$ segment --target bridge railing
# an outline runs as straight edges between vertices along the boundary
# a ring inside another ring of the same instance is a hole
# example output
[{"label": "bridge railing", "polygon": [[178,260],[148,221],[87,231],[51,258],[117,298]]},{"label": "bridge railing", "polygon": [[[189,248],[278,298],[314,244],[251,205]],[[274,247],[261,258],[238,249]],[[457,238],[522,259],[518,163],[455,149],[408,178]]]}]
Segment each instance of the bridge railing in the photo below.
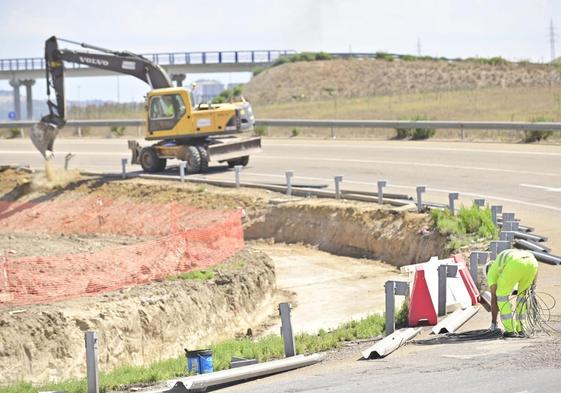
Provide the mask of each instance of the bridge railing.
[{"label": "bridge railing", "polygon": [[[248,64],[267,64],[282,56],[287,56],[296,53],[296,51],[290,50],[249,50],[245,51],[216,51],[155,53],[142,55],[153,62],[160,65],[213,64],[236,64],[241,63]],[[0,71],[19,71],[40,70],[45,69],[45,59],[37,57],[35,58],[0,59]],[[65,63],[66,68],[84,68],[88,66],[75,63]]]}]

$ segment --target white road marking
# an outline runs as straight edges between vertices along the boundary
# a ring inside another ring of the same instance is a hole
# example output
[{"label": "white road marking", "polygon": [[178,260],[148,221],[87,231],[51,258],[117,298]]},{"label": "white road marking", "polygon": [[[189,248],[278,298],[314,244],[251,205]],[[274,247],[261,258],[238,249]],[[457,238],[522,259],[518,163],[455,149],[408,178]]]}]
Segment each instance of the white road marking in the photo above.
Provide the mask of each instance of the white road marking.
[{"label": "white road marking", "polygon": [[[541,175],[546,176],[561,177],[561,173],[537,172],[522,170],[501,169],[484,167],[478,167],[454,165],[431,163],[424,163],[408,161],[373,160],[359,159],[326,158],[295,157],[291,155],[290,159],[300,161],[319,161],[338,162],[361,163],[373,164],[392,165],[402,165],[410,167],[414,166],[437,167],[451,169],[462,169],[478,171],[496,172],[522,174],[526,174],[538,176]],[[284,160],[288,157],[276,156],[260,155],[253,158],[258,159],[267,159]]]},{"label": "white road marking", "polygon": [[[316,147],[347,148],[369,149],[388,150],[407,150],[436,151],[459,152],[488,153],[497,154],[527,155],[534,156],[538,155],[547,156],[556,156],[561,157],[561,153],[533,151],[500,150],[494,149],[478,149],[456,148],[430,147],[406,146],[388,146],[384,144],[377,145],[371,144],[356,145],[328,143],[322,144],[312,144],[270,143],[270,146],[293,147]],[[267,142],[265,142],[263,146],[267,147]]]},{"label": "white road marking", "polygon": [[[121,156],[130,154],[128,151],[124,152],[94,152],[74,151],[73,154],[78,155],[106,156],[108,155],[113,156]],[[6,151],[8,150],[0,150],[0,155],[37,155],[39,159],[41,157],[39,152],[35,150],[31,150],[27,151],[21,150],[20,151],[14,150]],[[55,152],[55,156],[60,155],[66,153],[61,153],[60,148],[58,153]]]},{"label": "white road marking", "polygon": [[525,187],[533,188],[542,189],[549,192],[561,192],[561,187],[551,187],[538,185],[526,184],[520,184],[520,186]]}]

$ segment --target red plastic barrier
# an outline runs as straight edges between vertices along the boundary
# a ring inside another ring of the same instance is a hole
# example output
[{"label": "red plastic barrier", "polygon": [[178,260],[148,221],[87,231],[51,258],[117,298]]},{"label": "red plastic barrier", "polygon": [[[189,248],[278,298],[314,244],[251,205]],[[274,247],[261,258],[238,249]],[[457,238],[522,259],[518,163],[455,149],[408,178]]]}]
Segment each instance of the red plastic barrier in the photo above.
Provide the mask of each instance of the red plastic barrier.
[{"label": "red plastic barrier", "polygon": [[479,303],[480,299],[480,293],[475,283],[472,278],[470,273],[461,254],[457,254],[452,256],[453,260],[459,265],[458,269],[461,277],[466,288],[470,296],[473,305]]},{"label": "red plastic barrier", "polygon": [[437,325],[437,315],[433,305],[428,286],[425,277],[425,270],[420,266],[415,273],[415,276],[411,295],[408,318],[409,327],[417,326],[422,321],[430,325]]}]

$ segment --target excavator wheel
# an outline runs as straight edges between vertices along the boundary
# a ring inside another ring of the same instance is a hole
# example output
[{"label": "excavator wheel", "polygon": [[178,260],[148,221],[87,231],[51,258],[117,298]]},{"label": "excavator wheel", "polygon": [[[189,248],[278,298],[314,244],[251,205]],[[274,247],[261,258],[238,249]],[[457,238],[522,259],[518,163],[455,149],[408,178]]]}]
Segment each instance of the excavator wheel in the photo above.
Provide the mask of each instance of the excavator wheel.
[{"label": "excavator wheel", "polygon": [[197,146],[201,160],[200,167],[200,173],[205,173],[208,171],[209,163],[209,156],[208,152],[204,146]]},{"label": "excavator wheel", "polygon": [[244,167],[248,165],[249,160],[249,156],[244,156],[242,157],[230,160],[227,161],[229,168],[232,168],[238,165],[240,165]]},{"label": "excavator wheel", "polygon": [[[186,163],[186,173],[191,174],[200,173],[201,169],[201,155],[199,149],[195,146],[185,146],[184,151],[184,155],[183,159]],[[208,160],[207,163],[208,166]]]},{"label": "excavator wheel", "polygon": [[140,164],[145,172],[153,173],[155,172],[159,172],[164,170],[166,166],[166,159],[159,158],[156,150],[152,147],[145,147],[140,151],[139,160]]}]

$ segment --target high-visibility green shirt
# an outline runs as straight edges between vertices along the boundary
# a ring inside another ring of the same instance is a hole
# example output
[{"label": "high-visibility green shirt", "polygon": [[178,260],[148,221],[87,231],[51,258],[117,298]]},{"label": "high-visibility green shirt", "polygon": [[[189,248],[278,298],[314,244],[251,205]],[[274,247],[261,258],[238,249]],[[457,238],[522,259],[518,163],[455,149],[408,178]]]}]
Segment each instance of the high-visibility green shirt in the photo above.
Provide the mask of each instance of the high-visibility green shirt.
[{"label": "high-visibility green shirt", "polygon": [[[506,264],[513,263],[513,262],[518,266],[520,265],[535,264],[537,269],[537,262],[532,254],[525,250],[509,249],[503,251],[497,255],[496,259],[490,265],[487,274],[487,282],[489,287],[496,284]],[[516,267],[512,266],[511,270]]]}]

